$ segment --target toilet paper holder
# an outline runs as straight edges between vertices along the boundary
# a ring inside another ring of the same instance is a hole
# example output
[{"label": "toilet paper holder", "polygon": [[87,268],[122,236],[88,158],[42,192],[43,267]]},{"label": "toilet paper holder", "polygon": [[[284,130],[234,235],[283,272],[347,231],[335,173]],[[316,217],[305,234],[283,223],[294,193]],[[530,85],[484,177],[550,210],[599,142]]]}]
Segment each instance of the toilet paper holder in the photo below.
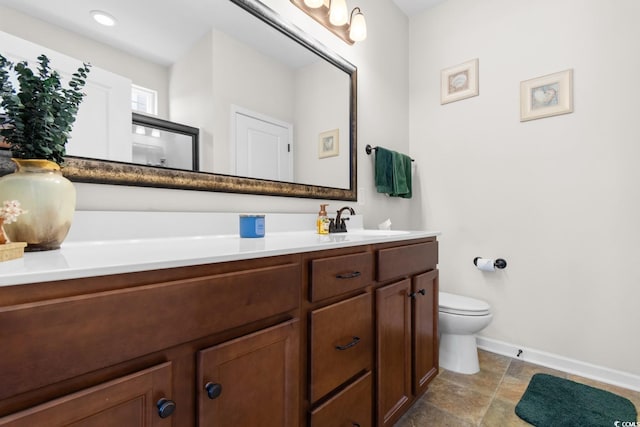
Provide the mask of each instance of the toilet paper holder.
[{"label": "toilet paper holder", "polygon": [[[498,269],[502,269],[506,268],[507,264],[506,260],[499,258],[494,261],[494,267]],[[477,265],[477,262],[481,257],[475,257],[473,260],[474,265],[478,266]]]}]

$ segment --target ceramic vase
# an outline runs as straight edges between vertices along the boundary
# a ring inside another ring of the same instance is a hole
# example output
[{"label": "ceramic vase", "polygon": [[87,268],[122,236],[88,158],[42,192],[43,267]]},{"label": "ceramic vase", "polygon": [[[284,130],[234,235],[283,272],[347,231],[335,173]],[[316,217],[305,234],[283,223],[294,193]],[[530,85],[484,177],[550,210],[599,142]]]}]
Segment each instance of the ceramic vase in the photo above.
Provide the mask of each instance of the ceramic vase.
[{"label": "ceramic vase", "polygon": [[17,166],[17,170],[13,173],[6,175],[0,179],[0,203],[9,200],[17,200],[25,212],[21,214],[17,221],[10,224],[4,224],[4,231],[11,242],[27,242],[26,251],[40,251],[58,249],[67,235],[71,225],[76,203],[76,191],[74,186],[68,179],[63,176],[58,164],[49,160],[35,159],[11,159]]}]

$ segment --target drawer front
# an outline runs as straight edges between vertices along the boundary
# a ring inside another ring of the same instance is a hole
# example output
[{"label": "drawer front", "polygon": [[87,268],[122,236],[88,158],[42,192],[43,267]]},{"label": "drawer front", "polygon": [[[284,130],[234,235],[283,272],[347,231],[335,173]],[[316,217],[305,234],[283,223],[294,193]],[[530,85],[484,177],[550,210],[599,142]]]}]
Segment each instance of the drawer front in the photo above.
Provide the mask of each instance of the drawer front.
[{"label": "drawer front", "polygon": [[314,402],[362,371],[371,369],[373,345],[372,338],[373,332],[371,294],[364,294],[311,312],[310,319],[311,324],[310,331],[311,350],[310,361],[311,365],[310,392],[310,401]]},{"label": "drawer front", "polygon": [[0,370],[3,385],[0,389],[0,399],[128,360],[295,309],[299,306],[301,270],[298,263],[256,269],[76,296],[0,308],[0,335],[4,350]]},{"label": "drawer front", "polygon": [[377,256],[378,263],[377,276],[377,281],[384,281],[396,278],[407,276],[436,268],[438,261],[438,241],[432,241],[423,243],[413,244],[397,247],[382,249],[378,251]]},{"label": "drawer front", "polygon": [[310,266],[311,272],[310,295],[310,300],[315,302],[330,297],[342,294],[351,291],[363,288],[371,283],[373,279],[373,253],[363,253],[332,257],[313,260]]},{"label": "drawer front", "polygon": [[350,427],[358,425],[363,427],[372,425],[372,372],[368,372],[338,394],[311,412],[310,421],[310,427]]}]

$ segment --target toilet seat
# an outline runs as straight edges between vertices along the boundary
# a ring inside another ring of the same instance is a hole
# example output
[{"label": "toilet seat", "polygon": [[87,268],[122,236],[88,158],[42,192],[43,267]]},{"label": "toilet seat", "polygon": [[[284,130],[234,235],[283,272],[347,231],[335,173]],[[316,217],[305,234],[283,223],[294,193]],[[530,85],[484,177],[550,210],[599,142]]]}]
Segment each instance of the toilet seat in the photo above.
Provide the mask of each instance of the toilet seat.
[{"label": "toilet seat", "polygon": [[490,308],[489,304],[483,301],[468,297],[444,292],[439,292],[439,311],[445,313],[468,316],[482,316],[490,314]]}]

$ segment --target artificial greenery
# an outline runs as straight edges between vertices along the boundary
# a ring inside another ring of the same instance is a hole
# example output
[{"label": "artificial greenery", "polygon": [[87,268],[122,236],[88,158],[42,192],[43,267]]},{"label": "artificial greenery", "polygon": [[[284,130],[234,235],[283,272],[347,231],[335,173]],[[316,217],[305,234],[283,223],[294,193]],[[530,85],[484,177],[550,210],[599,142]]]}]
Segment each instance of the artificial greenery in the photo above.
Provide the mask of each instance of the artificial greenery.
[{"label": "artificial greenery", "polygon": [[[51,69],[46,55],[40,55],[38,59],[39,65],[37,73],[31,70],[26,61],[15,63],[9,61],[0,54],[0,87],[1,105],[5,112],[0,117],[0,133],[10,145],[13,158],[27,159],[46,159],[60,164],[64,163],[65,147],[81,102],[85,95],[82,91],[91,65],[84,63],[72,76],[66,89],[62,87],[61,78],[58,72]],[[18,89],[14,88],[9,76],[12,69],[16,73],[19,85]]]}]

